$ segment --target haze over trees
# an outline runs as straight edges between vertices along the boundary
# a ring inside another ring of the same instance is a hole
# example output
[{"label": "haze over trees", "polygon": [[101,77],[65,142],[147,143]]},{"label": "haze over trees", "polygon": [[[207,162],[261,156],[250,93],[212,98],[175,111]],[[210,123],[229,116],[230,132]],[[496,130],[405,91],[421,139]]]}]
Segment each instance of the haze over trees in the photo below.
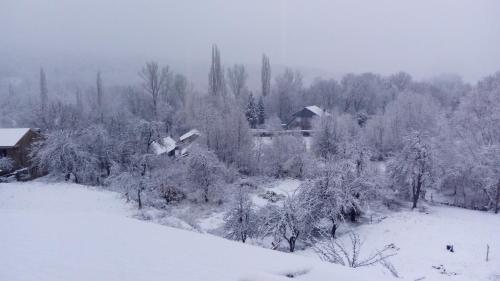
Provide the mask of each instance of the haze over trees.
[{"label": "haze over trees", "polygon": [[[433,199],[430,194],[437,193],[448,198],[451,204],[468,208],[499,212],[500,189],[500,74],[496,73],[473,84],[466,83],[457,76],[442,76],[418,82],[405,72],[384,76],[373,73],[347,74],[339,80],[319,78],[305,85],[301,72],[288,68],[272,77],[270,59],[262,55],[261,84],[256,90],[247,85],[248,74],[243,63],[225,67],[221,50],[213,44],[208,70],[207,89],[196,91],[187,77],[166,65],[162,66],[156,61],[147,62],[138,72],[141,83],[126,85],[111,85],[106,82],[106,73],[97,71],[94,85],[71,87],[60,83],[42,68],[39,74],[39,84],[34,86],[28,80],[15,86],[9,84],[0,90],[0,124],[5,127],[38,127],[45,137],[32,148],[33,166],[56,179],[103,187],[121,192],[140,208],[147,206],[162,208],[183,203],[211,206],[227,205],[228,210],[224,218],[224,237],[245,242],[252,240],[271,241],[267,246],[292,252],[312,242],[319,232],[335,240],[338,227],[347,221],[357,221],[372,203],[398,199],[408,203],[408,208],[418,208],[422,203]],[[244,179],[254,180],[260,178],[275,179],[292,178],[301,180],[302,184],[296,193],[272,205],[259,209],[254,205],[250,195],[251,187],[241,184]],[[316,105],[328,112],[314,122],[310,138],[300,135],[276,134],[268,144],[258,140],[255,128],[270,133],[282,132],[294,113],[308,105]],[[155,146],[168,136],[176,139],[194,127],[201,132],[200,137],[181,158],[156,153]],[[9,168],[9,159],[3,156],[0,161],[2,167]],[[383,172],[377,171],[376,165],[384,165]]]}]

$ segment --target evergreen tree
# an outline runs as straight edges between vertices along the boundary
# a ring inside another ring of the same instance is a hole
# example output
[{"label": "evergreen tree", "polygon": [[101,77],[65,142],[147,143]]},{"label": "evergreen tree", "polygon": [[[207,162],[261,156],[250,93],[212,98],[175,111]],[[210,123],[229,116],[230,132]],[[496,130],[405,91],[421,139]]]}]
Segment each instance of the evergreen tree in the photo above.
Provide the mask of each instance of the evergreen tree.
[{"label": "evergreen tree", "polygon": [[265,110],[263,98],[264,97],[260,96],[259,99],[257,107],[258,125],[263,125],[265,122]]},{"label": "evergreen tree", "polygon": [[246,111],[245,114],[247,119],[249,123],[251,128],[255,128],[258,122],[258,114],[257,109],[254,98],[252,92],[249,97],[249,98]]}]

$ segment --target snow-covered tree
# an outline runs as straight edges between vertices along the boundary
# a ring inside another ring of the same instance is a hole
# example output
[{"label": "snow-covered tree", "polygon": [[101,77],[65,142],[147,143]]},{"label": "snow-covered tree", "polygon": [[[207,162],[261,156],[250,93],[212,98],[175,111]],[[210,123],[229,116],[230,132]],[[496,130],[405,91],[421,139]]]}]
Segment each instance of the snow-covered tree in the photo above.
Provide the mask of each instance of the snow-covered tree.
[{"label": "snow-covered tree", "polygon": [[324,116],[320,119],[319,119],[315,125],[315,132],[313,135],[313,140],[312,147],[316,155],[324,159],[328,159],[334,157],[344,157],[348,150],[348,146],[359,138],[360,127],[350,114],[344,114],[342,115],[332,115]]},{"label": "snow-covered tree", "polygon": [[414,132],[408,136],[405,140],[403,149],[389,165],[390,175],[393,182],[392,185],[405,197],[411,199],[412,203],[412,208],[416,208],[419,198],[423,197],[427,188],[432,187],[434,180],[434,171],[431,145],[424,135],[418,132]]},{"label": "snow-covered tree", "polygon": [[247,239],[252,237],[256,234],[257,228],[257,219],[255,211],[253,209],[253,204],[244,185],[239,185],[237,188],[236,193],[232,202],[229,210],[224,217],[225,222],[224,227],[226,234],[225,236],[230,239],[239,240],[245,243]]},{"label": "snow-covered tree", "polygon": [[436,102],[431,96],[415,93],[405,93],[398,95],[397,99],[387,105],[385,113],[381,115],[375,115],[367,121],[364,139],[383,157],[399,151],[403,148],[405,137],[413,131],[418,131],[430,134],[435,133],[439,109],[436,106]]},{"label": "snow-covered tree", "polygon": [[74,182],[78,183],[97,184],[99,173],[99,162],[96,156],[90,153],[85,146],[80,140],[81,132],[63,131],[56,131],[45,136],[45,139],[39,142],[35,146],[32,161],[34,166],[41,171],[45,171],[55,176],[63,176],[65,180],[69,180],[73,178]]},{"label": "snow-covered tree", "polygon": [[354,221],[356,217],[361,211],[363,201],[373,187],[373,183],[363,175],[358,176],[355,162],[347,160],[341,160],[330,163],[321,170],[317,178],[313,180],[305,182],[300,188],[298,197],[308,211],[314,223],[318,222],[323,219],[327,219],[331,223],[328,232],[334,239],[340,221],[344,221],[347,217]]},{"label": "snow-covered tree", "polygon": [[206,203],[211,201],[214,202],[221,198],[219,193],[218,193],[220,186],[224,184],[225,178],[227,171],[223,164],[219,162],[215,154],[212,153],[199,148],[191,149],[187,169],[187,179],[196,197],[194,198]]},{"label": "snow-covered tree", "polygon": [[0,157],[0,173],[3,173],[9,171],[14,167],[14,163],[13,160],[8,157]]},{"label": "snow-covered tree", "polygon": [[273,93],[271,98],[273,107],[273,112],[276,113],[281,120],[288,120],[297,108],[295,104],[299,99],[299,97],[302,93],[302,75],[300,72],[291,70],[287,68],[284,72],[275,79],[275,85]]},{"label": "snow-covered tree", "polygon": [[293,136],[275,136],[273,138],[272,145],[264,148],[261,158],[262,160],[260,165],[266,175],[273,176],[278,178],[286,176],[292,176],[303,177],[305,168],[304,166],[298,175],[296,169],[289,169],[295,166],[297,161],[300,166],[305,165],[304,160],[304,155],[306,152],[305,145],[302,138]]},{"label": "snow-covered tree", "polygon": [[261,233],[265,236],[272,236],[273,240],[272,245],[274,249],[277,249],[283,239],[288,243],[288,248],[290,252],[295,252],[296,244],[299,239],[308,237],[312,227],[309,215],[302,206],[297,197],[292,195],[290,196],[279,206],[272,205],[261,211]]}]

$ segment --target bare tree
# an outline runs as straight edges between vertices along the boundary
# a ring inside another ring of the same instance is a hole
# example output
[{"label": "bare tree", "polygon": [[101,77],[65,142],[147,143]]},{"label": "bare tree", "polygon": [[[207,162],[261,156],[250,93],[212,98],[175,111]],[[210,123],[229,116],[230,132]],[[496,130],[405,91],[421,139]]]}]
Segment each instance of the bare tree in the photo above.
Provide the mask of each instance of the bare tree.
[{"label": "bare tree", "polygon": [[97,97],[97,106],[99,118],[99,122],[103,124],[104,118],[103,97],[103,91],[101,75],[100,70],[97,74],[96,81]]},{"label": "bare tree", "polygon": [[212,47],[212,58],[210,70],[209,75],[209,93],[212,97],[221,98],[225,98],[225,89],[224,72],[221,65],[220,51],[215,43]]},{"label": "bare tree", "polygon": [[81,112],[83,111],[83,106],[82,93],[79,87],[75,91],[75,104],[78,111]]},{"label": "bare tree", "polygon": [[228,76],[228,82],[231,89],[235,97],[235,98],[239,99],[243,93],[245,89],[248,76],[248,75],[243,64],[236,64],[231,68],[229,68],[227,72]]},{"label": "bare tree", "polygon": [[324,261],[354,268],[374,265],[379,263],[390,270],[393,274],[397,276],[397,273],[393,266],[389,263],[388,258],[396,255],[398,250],[394,244],[389,244],[365,257],[361,257],[361,252],[363,243],[358,234],[351,232],[348,235],[350,244],[346,245],[337,239],[330,238],[325,242],[317,242],[313,248],[321,259]]},{"label": "bare tree", "polygon": [[167,80],[168,66],[163,68],[160,70],[159,66],[157,62],[151,61],[146,64],[139,73],[139,75],[143,81],[143,86],[146,92],[150,94],[153,100],[153,109],[154,117],[158,120],[158,108],[159,96],[160,92],[163,88]]},{"label": "bare tree", "polygon": [[269,58],[264,54],[263,53],[262,60],[261,78],[262,88],[262,96],[266,97],[270,94],[271,86],[270,82],[271,80],[271,68]]},{"label": "bare tree", "polygon": [[46,77],[45,72],[43,68],[41,68],[40,71],[40,94],[41,108],[42,114],[45,114],[47,109],[48,103],[48,93]]},{"label": "bare tree", "polygon": [[302,75],[300,72],[287,68],[280,76],[276,77],[275,82],[275,104],[277,113],[279,118],[284,121],[288,121],[290,117],[295,109],[295,103],[299,100],[299,96],[302,90]]}]

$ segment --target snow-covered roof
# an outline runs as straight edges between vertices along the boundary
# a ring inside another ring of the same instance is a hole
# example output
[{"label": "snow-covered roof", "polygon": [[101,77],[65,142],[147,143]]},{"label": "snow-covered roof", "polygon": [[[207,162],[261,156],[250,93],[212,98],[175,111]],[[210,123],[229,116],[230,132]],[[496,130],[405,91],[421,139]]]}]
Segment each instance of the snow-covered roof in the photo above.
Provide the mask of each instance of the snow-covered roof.
[{"label": "snow-covered roof", "polygon": [[198,130],[194,129],[191,130],[181,136],[179,139],[181,142],[191,137],[192,136],[196,135],[199,136],[200,134],[200,132]]},{"label": "snow-covered roof", "polygon": [[176,141],[170,137],[164,137],[160,142],[160,143],[157,142],[153,142],[152,145],[153,150],[155,154],[160,155],[164,153],[168,153],[172,151],[176,148]]},{"label": "snow-covered roof", "polygon": [[0,128],[0,147],[12,147],[16,145],[28,132],[31,128]]},{"label": "snow-covered roof", "polygon": [[323,114],[327,113],[322,109],[319,107],[315,105],[311,105],[313,106],[306,106],[305,108],[312,112],[318,116],[323,116]]},{"label": "snow-covered roof", "polygon": [[166,147],[167,151],[172,151],[176,146],[176,141],[170,137],[166,137],[164,138],[163,139],[163,145]]}]

